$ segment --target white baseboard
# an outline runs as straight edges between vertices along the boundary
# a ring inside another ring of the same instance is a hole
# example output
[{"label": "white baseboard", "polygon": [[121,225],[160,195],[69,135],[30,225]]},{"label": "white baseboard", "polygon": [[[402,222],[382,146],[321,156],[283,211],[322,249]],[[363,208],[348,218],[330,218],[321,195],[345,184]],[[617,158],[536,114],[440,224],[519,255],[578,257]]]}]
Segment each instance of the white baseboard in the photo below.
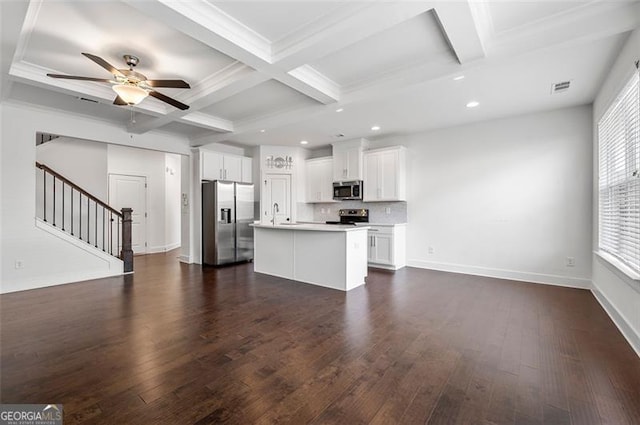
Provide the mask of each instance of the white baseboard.
[{"label": "white baseboard", "polygon": [[594,284],[591,289],[591,291],[596,299],[617,327],[639,357],[640,357],[640,335],[635,331],[624,317],[609,301],[606,297]]},{"label": "white baseboard", "polygon": [[441,271],[481,276],[511,280],[551,285],[582,289],[591,289],[591,284],[590,279],[538,273],[524,272],[510,270],[479,267],[448,263],[440,263],[421,260],[409,260],[407,266]]},{"label": "white baseboard", "polygon": [[180,255],[178,258],[180,262],[188,264],[190,264],[192,263],[191,258],[190,256],[186,255]]},{"label": "white baseboard", "polygon": [[175,249],[181,246],[180,242],[176,243],[174,243],[169,245],[163,246],[156,246],[148,247],[145,253],[147,254],[162,253]]}]

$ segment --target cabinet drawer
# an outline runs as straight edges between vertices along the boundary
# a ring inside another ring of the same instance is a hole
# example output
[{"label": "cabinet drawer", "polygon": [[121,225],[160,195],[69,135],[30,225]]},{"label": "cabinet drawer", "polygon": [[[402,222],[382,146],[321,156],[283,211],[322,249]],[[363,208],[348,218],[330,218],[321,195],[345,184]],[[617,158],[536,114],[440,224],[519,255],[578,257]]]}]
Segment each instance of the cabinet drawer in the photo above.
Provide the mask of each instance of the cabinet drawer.
[{"label": "cabinet drawer", "polygon": [[370,226],[369,233],[370,235],[381,234],[393,234],[393,231],[394,227],[392,226]]}]

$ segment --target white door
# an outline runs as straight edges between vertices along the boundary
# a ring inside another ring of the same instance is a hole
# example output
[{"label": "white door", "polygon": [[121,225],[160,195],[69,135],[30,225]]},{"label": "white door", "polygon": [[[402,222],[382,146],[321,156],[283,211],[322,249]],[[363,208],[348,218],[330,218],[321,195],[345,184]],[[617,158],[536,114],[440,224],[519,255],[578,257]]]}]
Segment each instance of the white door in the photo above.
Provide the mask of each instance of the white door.
[{"label": "white door", "polygon": [[[114,174],[109,174],[109,205],[119,211],[124,207],[132,208],[132,247],[134,254],[144,254],[146,251],[146,177]],[[123,242],[120,237],[120,244]]]},{"label": "white door", "polygon": [[275,209],[274,204],[278,205],[278,212],[275,212],[275,216],[276,224],[282,223],[291,222],[291,176],[287,174],[266,174],[263,181],[262,212],[261,223],[270,223],[273,218]]}]

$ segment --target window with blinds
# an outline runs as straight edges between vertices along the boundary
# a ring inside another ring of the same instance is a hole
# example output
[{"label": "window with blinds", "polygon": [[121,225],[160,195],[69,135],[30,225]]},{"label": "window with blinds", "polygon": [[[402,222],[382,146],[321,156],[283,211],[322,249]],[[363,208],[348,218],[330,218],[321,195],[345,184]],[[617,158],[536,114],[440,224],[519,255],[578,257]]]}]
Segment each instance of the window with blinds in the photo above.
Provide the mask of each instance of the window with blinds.
[{"label": "window with blinds", "polygon": [[640,107],[639,75],[636,71],[631,80],[627,83],[598,123],[599,157],[599,249],[615,257],[636,272],[640,273]]}]

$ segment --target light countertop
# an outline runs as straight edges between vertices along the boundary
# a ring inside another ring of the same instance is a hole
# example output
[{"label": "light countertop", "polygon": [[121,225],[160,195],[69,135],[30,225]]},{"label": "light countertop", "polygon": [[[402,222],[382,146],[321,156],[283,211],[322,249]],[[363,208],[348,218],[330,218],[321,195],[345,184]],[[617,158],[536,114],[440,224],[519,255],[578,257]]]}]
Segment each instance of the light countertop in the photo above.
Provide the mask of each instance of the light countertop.
[{"label": "light countertop", "polygon": [[268,224],[255,223],[251,226],[258,228],[281,230],[308,231],[340,232],[344,232],[364,230],[369,228],[365,226],[341,225],[337,225],[320,223],[302,223],[280,224],[276,225]]}]

